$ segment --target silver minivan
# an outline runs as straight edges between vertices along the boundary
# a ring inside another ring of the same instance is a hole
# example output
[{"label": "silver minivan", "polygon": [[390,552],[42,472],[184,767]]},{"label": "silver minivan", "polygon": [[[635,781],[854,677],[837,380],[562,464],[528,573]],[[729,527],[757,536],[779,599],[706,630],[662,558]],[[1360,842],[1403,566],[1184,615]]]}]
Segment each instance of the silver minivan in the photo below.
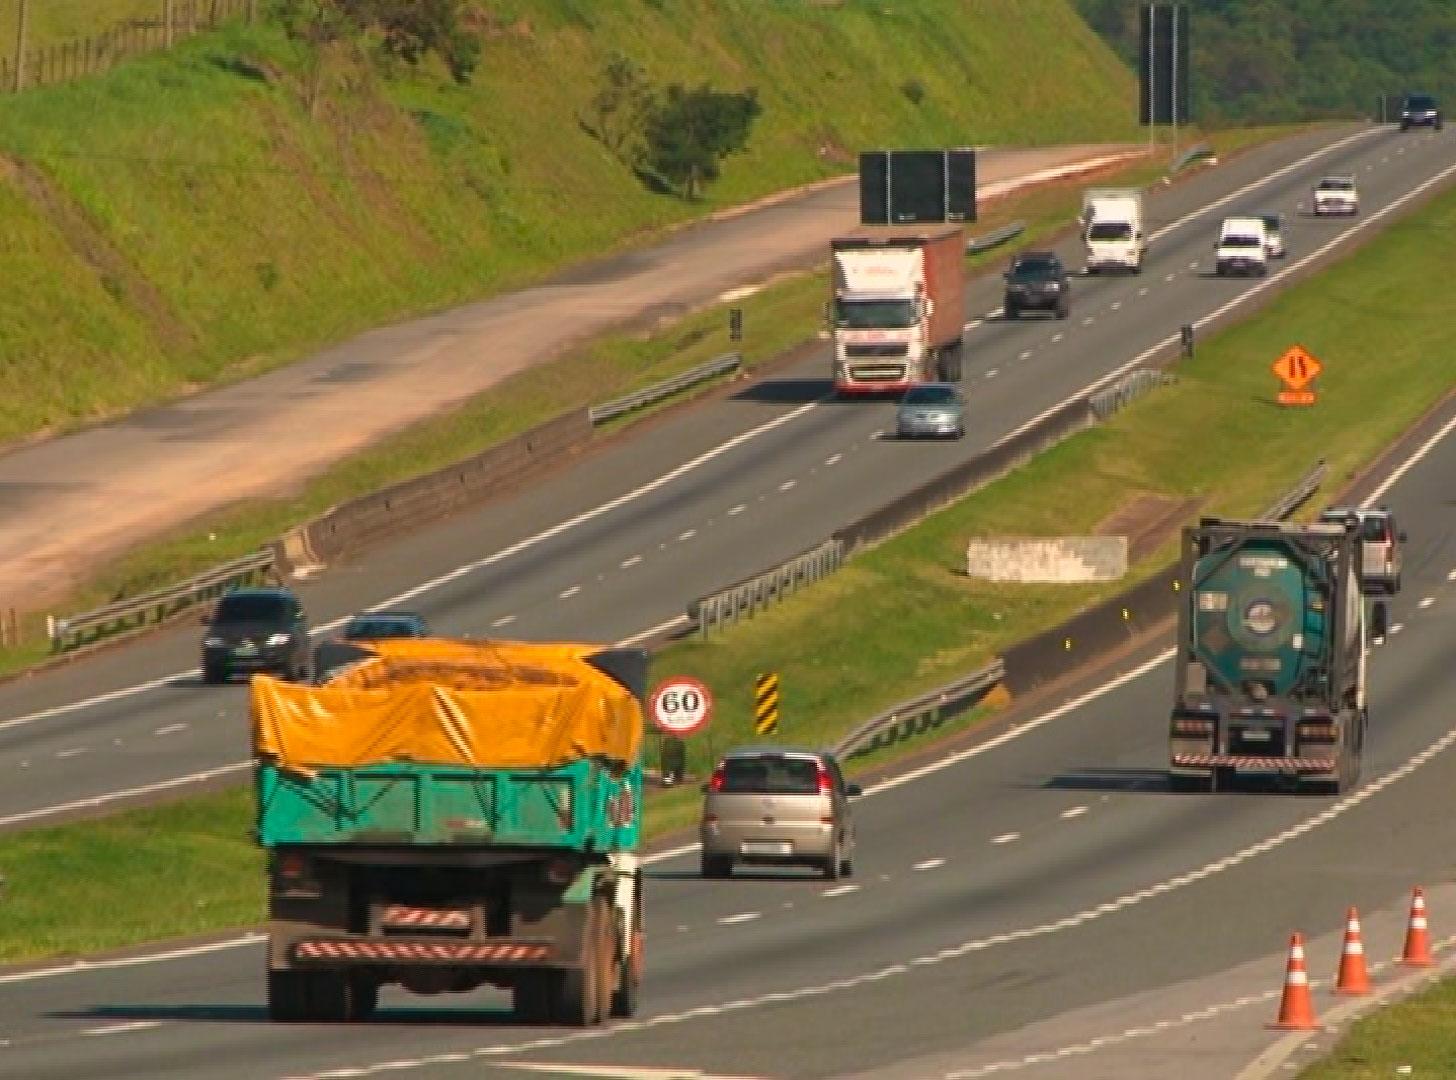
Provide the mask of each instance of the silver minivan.
[{"label": "silver minivan", "polygon": [[700,829],[702,877],[727,878],[736,864],[805,865],[819,869],[827,879],[835,880],[852,874],[855,833],[849,800],[861,794],[860,786],[846,783],[839,764],[828,752],[794,747],[750,746],[732,750],[719,761],[705,790]]}]

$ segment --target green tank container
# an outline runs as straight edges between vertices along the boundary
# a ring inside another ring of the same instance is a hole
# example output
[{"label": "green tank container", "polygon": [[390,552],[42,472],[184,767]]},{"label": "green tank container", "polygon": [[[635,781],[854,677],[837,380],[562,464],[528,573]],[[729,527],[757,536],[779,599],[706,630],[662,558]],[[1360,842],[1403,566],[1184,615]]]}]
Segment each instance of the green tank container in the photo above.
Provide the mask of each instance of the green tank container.
[{"label": "green tank container", "polygon": [[1217,550],[1195,562],[1192,644],[1213,678],[1231,688],[1260,682],[1270,697],[1288,697],[1312,675],[1327,670],[1333,587],[1330,564],[1280,536],[1253,536],[1231,549]]}]

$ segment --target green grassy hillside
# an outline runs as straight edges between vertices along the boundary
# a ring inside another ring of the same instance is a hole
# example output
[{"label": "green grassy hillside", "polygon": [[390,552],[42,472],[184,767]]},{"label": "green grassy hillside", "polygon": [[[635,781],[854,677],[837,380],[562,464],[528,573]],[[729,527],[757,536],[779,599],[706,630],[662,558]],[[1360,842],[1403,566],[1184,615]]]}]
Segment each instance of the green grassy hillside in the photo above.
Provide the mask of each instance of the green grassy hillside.
[{"label": "green grassy hillside", "polygon": [[[862,146],[1053,142],[1130,137],[1131,77],[1063,0],[917,0],[912,4],[843,0],[482,0],[471,16],[485,43],[474,83],[459,87],[434,69],[392,71],[335,57],[315,116],[306,107],[311,56],[271,25],[233,25],[92,80],[6,98],[0,111],[0,225],[7,239],[7,289],[0,293],[0,441],[89,422],[214,381],[259,371],[365,327],[519,285],[569,261],[641,239],[654,228],[851,167]],[[757,88],[764,110],[746,153],[729,159],[720,181],[698,205],[649,191],[579,125],[608,59],[619,54],[634,60],[654,83],[708,81],[720,89]]]}]

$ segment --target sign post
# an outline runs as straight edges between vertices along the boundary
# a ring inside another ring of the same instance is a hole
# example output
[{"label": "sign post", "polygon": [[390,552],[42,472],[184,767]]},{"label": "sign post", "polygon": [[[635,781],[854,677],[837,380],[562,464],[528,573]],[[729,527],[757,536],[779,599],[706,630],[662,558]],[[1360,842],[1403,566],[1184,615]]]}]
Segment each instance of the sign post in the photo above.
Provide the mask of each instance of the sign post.
[{"label": "sign post", "polygon": [[683,779],[685,772],[685,749],[682,740],[705,726],[711,718],[713,703],[712,695],[706,684],[690,676],[675,676],[666,680],[655,689],[648,702],[651,718],[661,735],[661,752],[663,784],[675,784]]},{"label": "sign post", "polygon": [[1282,385],[1276,399],[1279,404],[1287,406],[1308,406],[1316,403],[1317,395],[1312,384],[1324,368],[1320,361],[1298,344],[1290,346],[1272,365],[1271,369]]}]

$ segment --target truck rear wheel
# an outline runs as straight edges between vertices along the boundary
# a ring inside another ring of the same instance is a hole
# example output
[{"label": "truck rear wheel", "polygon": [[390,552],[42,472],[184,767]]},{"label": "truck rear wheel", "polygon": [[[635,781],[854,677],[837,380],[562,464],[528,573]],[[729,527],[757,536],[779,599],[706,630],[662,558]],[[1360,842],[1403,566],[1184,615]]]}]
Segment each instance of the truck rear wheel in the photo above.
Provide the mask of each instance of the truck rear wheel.
[{"label": "truck rear wheel", "polygon": [[621,965],[620,976],[616,990],[612,996],[611,1015],[618,1018],[630,1018],[636,1015],[639,1005],[641,977],[643,964],[641,933],[635,935],[625,962]]},{"label": "truck rear wheel", "polygon": [[610,991],[610,987],[601,987],[600,972],[601,964],[599,955],[601,939],[599,927],[598,905],[594,902],[588,905],[583,937],[580,966],[560,972],[556,978],[554,1008],[554,1017],[558,1023],[573,1027],[590,1027],[599,1021],[599,996]]},{"label": "truck rear wheel", "polygon": [[619,969],[614,910],[607,899],[599,899],[592,904],[596,910],[597,941],[596,956],[596,1009],[593,1022],[597,1024],[605,1023],[611,1015],[613,993],[619,982]]}]

